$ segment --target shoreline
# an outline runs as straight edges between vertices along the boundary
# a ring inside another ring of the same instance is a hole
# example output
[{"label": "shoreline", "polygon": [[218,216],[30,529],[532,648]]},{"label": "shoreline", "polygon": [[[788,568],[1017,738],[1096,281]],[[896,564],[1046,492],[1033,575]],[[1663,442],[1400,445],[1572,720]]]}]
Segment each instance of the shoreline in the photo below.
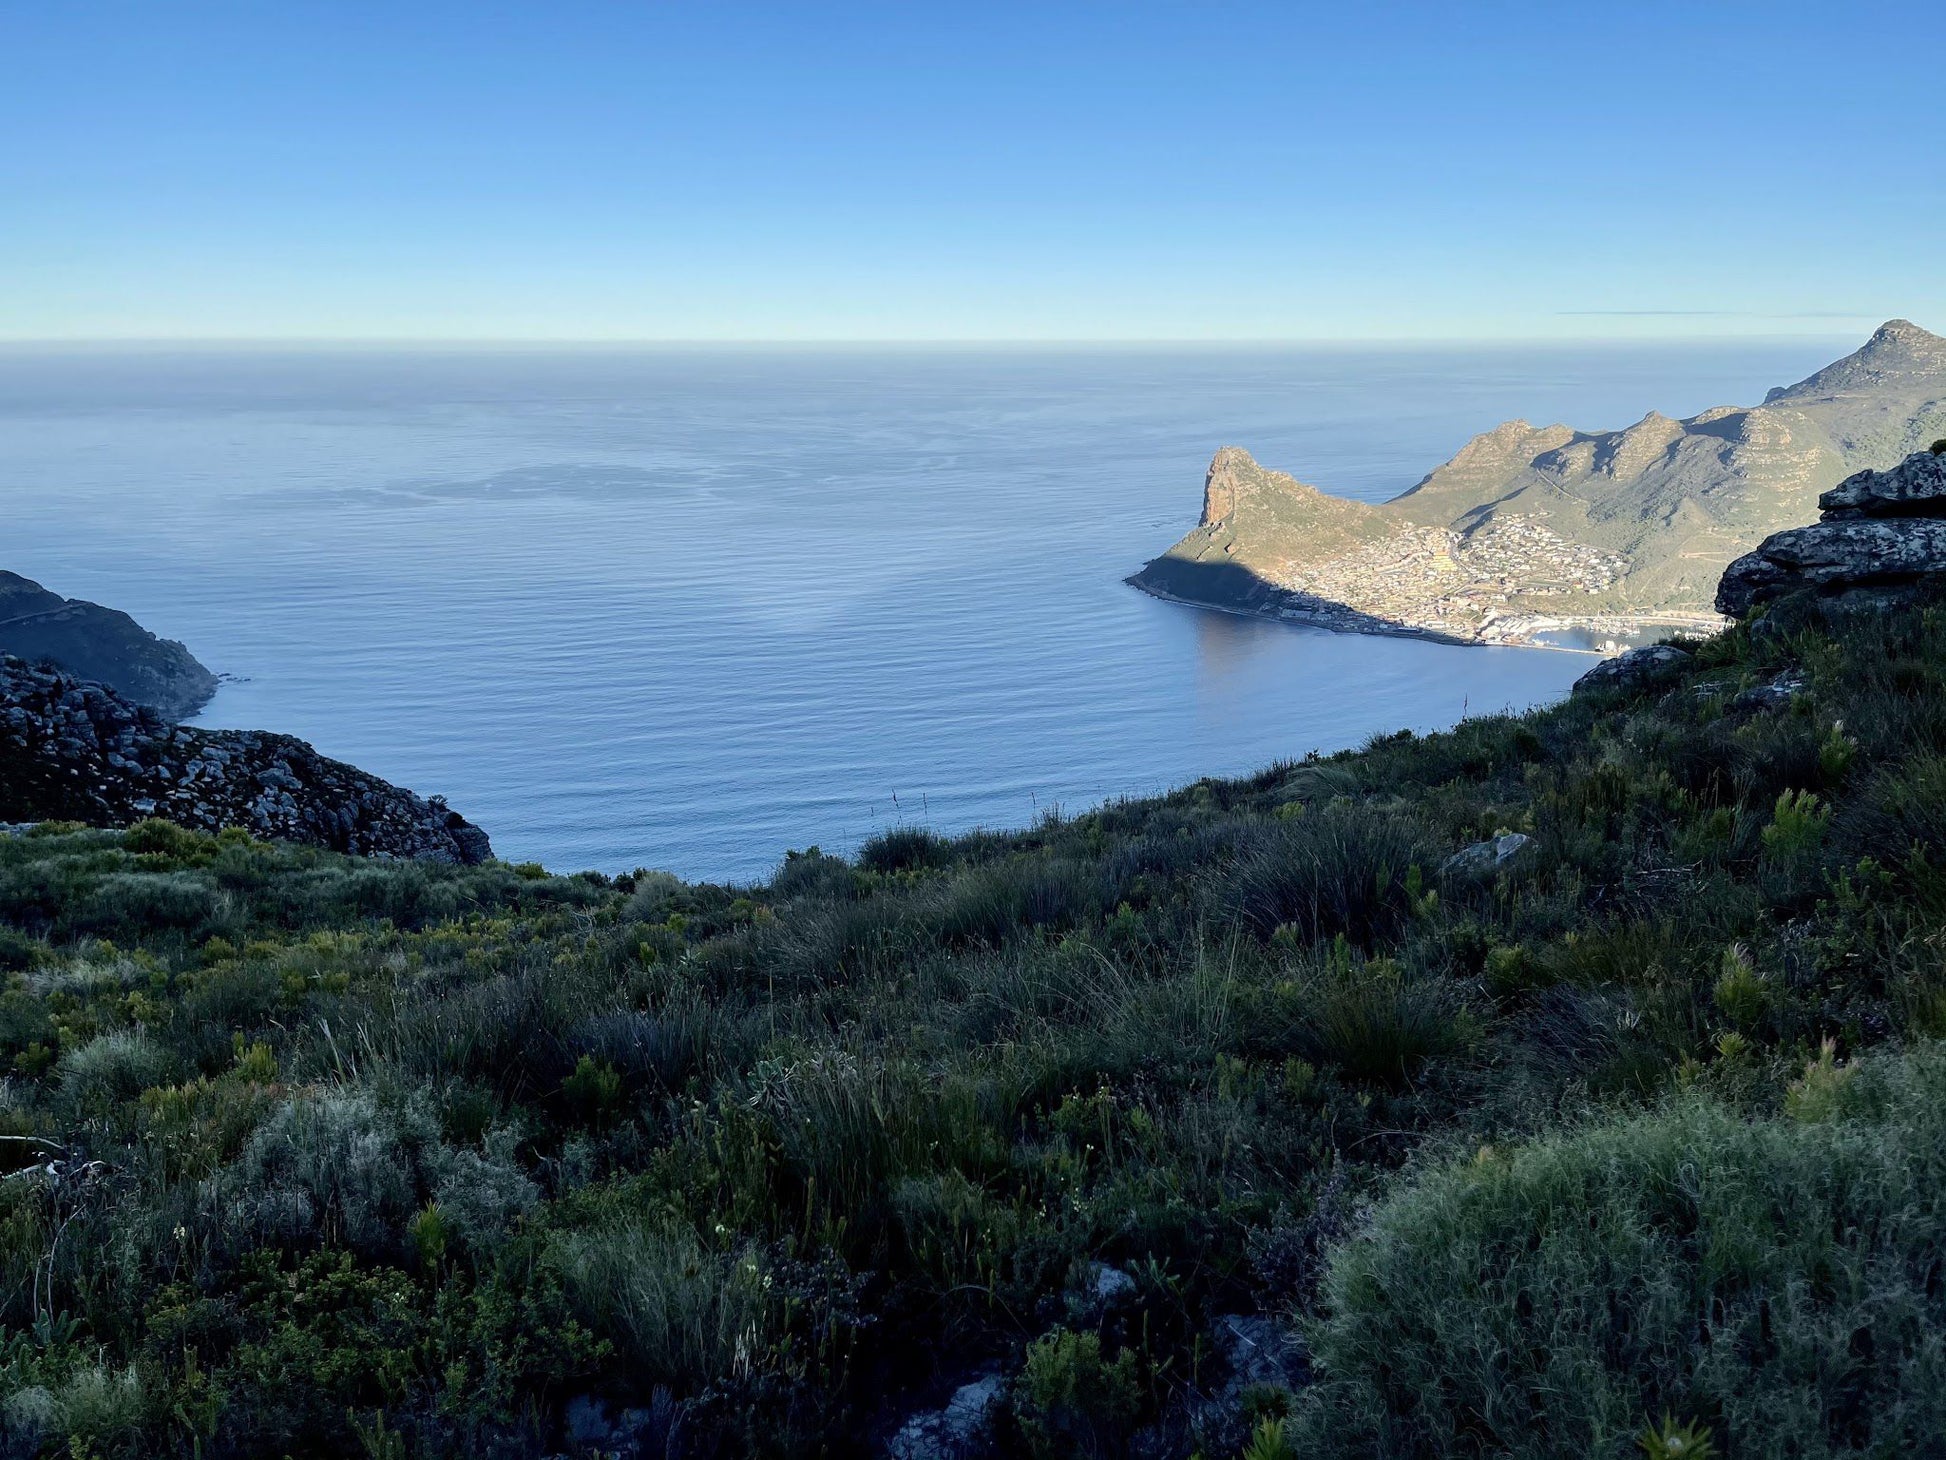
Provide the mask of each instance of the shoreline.
[{"label": "shoreline", "polygon": [[[1159,601],[1205,610],[1340,633],[1411,639],[1459,647],[1510,647],[1576,654],[1599,659],[1613,657],[1607,650],[1547,642],[1533,637],[1488,638],[1477,635],[1463,636],[1443,630],[1386,620],[1340,604],[1316,610],[1302,605],[1303,595],[1293,590],[1279,589],[1282,600],[1262,607],[1245,607],[1183,597],[1142,581],[1140,572],[1123,578],[1124,583]],[[1564,617],[1539,620],[1547,626],[1539,632],[1574,631],[1625,636],[1663,629],[1670,633],[1714,633],[1721,624],[1709,616],[1671,613],[1664,615],[1608,614],[1584,618]]]}]

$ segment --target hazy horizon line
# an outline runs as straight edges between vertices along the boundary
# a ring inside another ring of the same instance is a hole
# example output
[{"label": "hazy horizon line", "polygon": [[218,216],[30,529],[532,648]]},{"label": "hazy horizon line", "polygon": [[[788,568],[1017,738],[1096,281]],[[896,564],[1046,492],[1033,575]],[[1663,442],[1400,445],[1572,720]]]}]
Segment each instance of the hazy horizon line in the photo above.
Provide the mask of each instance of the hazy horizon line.
[{"label": "hazy horizon line", "polygon": [[1455,347],[1577,345],[1725,344],[1851,337],[1851,331],[1837,329],[1779,331],[1482,335],[1044,337],[1038,336],[886,337],[799,337],[384,336],[180,336],[158,335],[100,336],[0,336],[0,350],[183,349],[582,349],[586,350],[711,349],[839,350],[844,349],[1012,349],[1271,348]]}]

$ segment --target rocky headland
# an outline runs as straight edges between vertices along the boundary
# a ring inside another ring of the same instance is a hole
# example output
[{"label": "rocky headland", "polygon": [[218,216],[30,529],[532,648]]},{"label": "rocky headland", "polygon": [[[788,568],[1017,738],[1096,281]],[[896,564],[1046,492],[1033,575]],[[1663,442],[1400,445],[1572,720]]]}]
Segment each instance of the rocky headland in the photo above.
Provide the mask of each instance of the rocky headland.
[{"label": "rocky headland", "polygon": [[318,752],[295,737],[256,731],[207,730],[171,725],[163,714],[107,686],[9,656],[0,656],[0,823],[76,822],[118,828],[155,816],[203,832],[239,826],[257,837],[310,844],[348,853],[476,865],[492,855],[488,835],[435,798],[425,798]]},{"label": "rocky headland", "polygon": [[1707,629],[1722,623],[1713,600],[1724,567],[1766,537],[1808,517],[1819,494],[1862,468],[1886,468],[1946,431],[1946,340],[1905,320],[1886,322],[1858,351],[1752,407],[1717,407],[1681,421],[1652,412],[1625,430],[1597,432],[1511,421],[1485,433],[1400,496],[1376,505],[1335,496],[1260,465],[1242,448],[1224,447],[1210,463],[1198,527],[1128,581],[1162,598],[1349,631],[1402,634],[1466,643],[1533,643],[1562,628],[1625,639],[1653,629]]},{"label": "rocky headland", "polygon": [[159,638],[127,614],[86,600],[66,598],[21,575],[0,570],[0,654],[10,654],[30,663],[50,663],[80,678],[107,685],[132,702],[152,708],[171,721],[189,718],[209,702],[219,681],[181,642]]}]

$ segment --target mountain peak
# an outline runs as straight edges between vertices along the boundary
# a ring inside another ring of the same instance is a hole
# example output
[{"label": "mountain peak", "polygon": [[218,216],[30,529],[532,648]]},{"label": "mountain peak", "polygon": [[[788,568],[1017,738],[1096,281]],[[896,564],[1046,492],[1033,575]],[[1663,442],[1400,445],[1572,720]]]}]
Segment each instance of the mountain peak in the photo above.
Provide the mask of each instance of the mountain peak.
[{"label": "mountain peak", "polygon": [[1884,323],[1876,330],[1859,353],[1881,354],[1890,352],[1913,353],[1936,353],[1946,348],[1946,339],[1902,318],[1895,318]]},{"label": "mountain peak", "polygon": [[1946,339],[1900,317],[1884,322],[1859,349],[1791,387],[1774,389],[1766,396],[1766,405],[1779,400],[1812,398],[1909,385],[1932,390],[1946,382]]},{"label": "mountain peak", "polygon": [[1231,518],[1242,501],[1267,494],[1276,497],[1342,505],[1348,510],[1361,510],[1360,504],[1340,503],[1288,474],[1263,468],[1244,447],[1224,446],[1215,453],[1206,475],[1203,513],[1200,525],[1209,526]]}]

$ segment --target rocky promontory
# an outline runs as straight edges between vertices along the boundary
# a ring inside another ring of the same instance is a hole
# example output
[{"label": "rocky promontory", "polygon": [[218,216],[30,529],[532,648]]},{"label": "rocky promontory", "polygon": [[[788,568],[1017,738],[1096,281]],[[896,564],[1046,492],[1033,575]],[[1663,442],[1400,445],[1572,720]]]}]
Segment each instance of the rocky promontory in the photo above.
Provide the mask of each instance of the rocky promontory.
[{"label": "rocky promontory", "polygon": [[1717,590],[1717,611],[1738,618],[1773,600],[1805,590],[1827,595],[1866,590],[1895,593],[1925,580],[1946,578],[1946,439],[1931,450],[1914,454],[1890,470],[1857,472],[1820,496],[1821,519],[1817,523],[1776,532],[1727,567]]},{"label": "rocky promontory", "polygon": [[199,831],[238,826],[261,838],[312,844],[347,853],[477,864],[493,855],[487,835],[437,798],[426,798],[319,753],[295,737],[264,732],[173,727],[160,712],[99,683],[0,654],[0,822],[76,821],[115,828],[156,816]]},{"label": "rocky promontory", "polygon": [[135,703],[152,708],[171,721],[192,716],[206,704],[217,689],[217,678],[180,642],[158,638],[126,613],[84,600],[66,598],[21,575],[0,570],[0,651],[31,663],[51,663],[83,679],[102,683]]},{"label": "rocky promontory", "polygon": [[[1779,529],[1807,520],[1819,495],[1861,468],[1885,468],[1946,430],[1946,340],[1904,320],[1890,320],[1855,352],[1751,407],[1719,406],[1679,420],[1651,411],[1625,429],[1592,431],[1512,420],[1478,436],[1411,488],[1383,502],[1354,502],[1265,468],[1239,448],[1225,447],[1210,464],[1198,526],[1127,581],[1157,596],[1209,607],[1358,632],[1407,633],[1473,643],[1543,643],[1564,629],[1626,640],[1654,628],[1704,630],[1721,625],[1709,607],[1723,567]],[[1888,502],[1884,515],[1917,509]]]}]

